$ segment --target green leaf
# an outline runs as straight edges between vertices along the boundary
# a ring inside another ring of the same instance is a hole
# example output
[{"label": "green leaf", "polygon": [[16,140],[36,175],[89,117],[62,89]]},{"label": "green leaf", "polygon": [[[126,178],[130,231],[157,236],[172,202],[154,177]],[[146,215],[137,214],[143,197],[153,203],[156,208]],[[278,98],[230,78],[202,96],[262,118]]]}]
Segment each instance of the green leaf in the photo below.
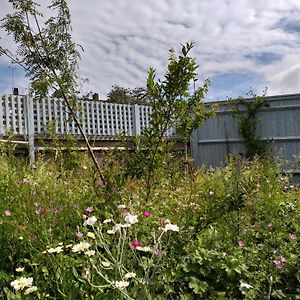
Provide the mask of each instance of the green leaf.
[{"label": "green leaf", "polygon": [[195,294],[199,294],[200,295],[206,292],[208,287],[208,283],[204,281],[200,281],[200,280],[194,277],[191,277],[190,279],[189,286],[193,291]]}]

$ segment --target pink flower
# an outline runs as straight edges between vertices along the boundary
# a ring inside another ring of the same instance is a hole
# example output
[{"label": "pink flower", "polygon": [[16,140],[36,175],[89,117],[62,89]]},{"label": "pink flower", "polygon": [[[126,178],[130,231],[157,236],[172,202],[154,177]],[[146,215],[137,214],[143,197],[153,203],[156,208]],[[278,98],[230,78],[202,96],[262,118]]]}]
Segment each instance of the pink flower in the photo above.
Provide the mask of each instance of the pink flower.
[{"label": "pink flower", "polygon": [[297,240],[297,235],[295,234],[291,234],[290,237],[290,239],[294,241],[295,240]]},{"label": "pink flower", "polygon": [[94,208],[92,207],[87,207],[86,210],[89,214],[90,213],[94,211]]},{"label": "pink flower", "polygon": [[131,244],[134,248],[142,246],[140,245],[142,244],[138,241],[135,241],[131,242]]},{"label": "pink flower", "polygon": [[161,250],[157,248],[157,249],[154,250],[154,254],[159,255],[161,255],[162,251]]},{"label": "pink flower", "polygon": [[272,228],[273,224],[271,223],[270,222],[267,226],[270,228]]},{"label": "pink flower", "polygon": [[274,265],[275,263],[276,268],[281,269],[282,267],[282,262],[279,260],[273,260]]},{"label": "pink flower", "polygon": [[240,240],[238,240],[238,243],[239,247],[244,247],[245,245],[244,241]]},{"label": "pink flower", "polygon": [[4,213],[4,215],[8,217],[12,216],[12,212],[8,210],[7,209]]},{"label": "pink flower", "polygon": [[129,214],[129,210],[128,209],[124,209],[122,212],[122,214],[126,216],[127,215]]},{"label": "pink flower", "polygon": [[105,184],[102,179],[101,180],[100,178],[96,180],[95,183],[96,186],[104,186]]},{"label": "pink flower", "polygon": [[73,206],[73,208],[76,208],[74,209],[78,208],[78,204],[76,203],[74,203]]},{"label": "pink flower", "polygon": [[83,237],[83,233],[79,231],[77,231],[75,235],[77,235],[75,236],[79,238]]},{"label": "pink flower", "polygon": [[145,217],[149,217],[153,215],[151,212],[146,211],[146,212],[143,213],[144,218]]}]

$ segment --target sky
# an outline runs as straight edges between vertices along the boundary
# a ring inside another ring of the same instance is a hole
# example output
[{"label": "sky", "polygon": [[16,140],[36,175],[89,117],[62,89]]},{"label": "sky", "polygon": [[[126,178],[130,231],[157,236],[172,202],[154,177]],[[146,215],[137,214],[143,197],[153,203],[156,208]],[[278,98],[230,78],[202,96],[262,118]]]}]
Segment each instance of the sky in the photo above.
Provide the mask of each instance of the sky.
[{"label": "sky", "polygon": [[[215,101],[247,95],[251,91],[260,95],[266,87],[268,96],[300,93],[300,0],[151,0],[112,0],[108,1],[92,0],[79,1],[75,0],[69,2],[72,17],[73,39],[84,48],[79,66],[81,77],[89,80],[81,86],[83,92],[97,92],[101,99],[106,99],[107,94],[115,84],[128,88],[145,86],[149,66],[156,68],[158,79],[163,77],[168,61],[168,51],[171,47],[178,51],[185,42],[193,41],[195,46],[191,53],[199,65],[197,83],[201,84],[207,78],[211,82],[209,91],[205,98],[206,101]],[[10,92],[13,86],[18,87],[21,93],[27,93],[28,81],[17,65],[11,65],[7,58],[0,56],[0,92]],[[15,43],[6,36],[4,31],[0,29],[0,45],[12,49]],[[0,20],[11,10],[8,0],[0,0]],[[48,1],[44,0],[38,2],[45,3]]]}]

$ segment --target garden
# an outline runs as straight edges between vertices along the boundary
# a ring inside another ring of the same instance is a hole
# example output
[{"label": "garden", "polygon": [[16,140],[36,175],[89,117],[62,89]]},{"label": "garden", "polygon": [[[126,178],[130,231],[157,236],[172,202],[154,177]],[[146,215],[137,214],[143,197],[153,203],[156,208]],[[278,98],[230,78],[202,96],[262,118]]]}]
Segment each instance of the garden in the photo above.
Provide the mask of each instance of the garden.
[{"label": "garden", "polygon": [[86,155],[73,154],[72,158],[61,156],[59,163],[40,159],[33,169],[24,162],[11,156],[1,156],[0,170],[1,254],[0,271],[1,283],[0,298],[5,299],[299,299],[300,290],[299,249],[299,188],[290,184],[290,178],[280,173],[274,161],[258,158],[250,162],[232,158],[226,168],[215,170],[192,170],[186,175],[183,170],[183,161],[170,156],[169,167],[161,168],[159,177],[149,199],[144,178],[134,178],[121,172],[120,160],[111,157],[107,158],[103,168],[106,176],[110,181],[111,189],[95,176],[93,165]]},{"label": "garden", "polygon": [[[143,129],[142,135],[129,140],[123,133],[119,137],[121,147],[106,152],[101,161],[94,152],[77,116],[77,59],[79,55],[71,38],[70,15],[66,1],[53,1],[50,8],[58,14],[44,22],[45,28],[38,27],[38,5],[32,1],[10,0],[16,12],[4,19],[2,26],[16,41],[19,57],[14,62],[24,65],[32,83],[31,94],[39,100],[54,90],[60,93],[86,143],[87,154],[74,151],[75,140],[69,148],[57,138],[56,145],[40,155],[33,165],[28,164],[27,158],[14,157],[14,144],[8,142],[0,144],[0,298],[9,300],[22,299],[96,299],[135,299],[140,300],[179,299],[183,300],[204,299],[300,299],[300,270],[299,261],[300,215],[299,186],[292,183],[291,175],[282,173],[279,161],[261,152],[254,134],[256,117],[245,119],[241,113],[238,120],[243,126],[242,135],[251,147],[250,157],[229,156],[225,168],[207,169],[195,168],[188,152],[188,145],[193,131],[214,115],[216,107],[206,108],[203,99],[209,88],[208,79],[196,88],[198,64],[190,55],[194,43],[182,45],[180,55],[170,48],[167,70],[163,79],[157,79],[156,69],[149,69],[145,93],[147,101],[152,108],[150,127]],[[183,152],[174,151],[174,143],[164,137],[170,128],[174,128],[185,147]],[[0,53],[12,58],[12,53],[0,47]],[[30,21],[36,22],[37,32],[31,31]]]}]

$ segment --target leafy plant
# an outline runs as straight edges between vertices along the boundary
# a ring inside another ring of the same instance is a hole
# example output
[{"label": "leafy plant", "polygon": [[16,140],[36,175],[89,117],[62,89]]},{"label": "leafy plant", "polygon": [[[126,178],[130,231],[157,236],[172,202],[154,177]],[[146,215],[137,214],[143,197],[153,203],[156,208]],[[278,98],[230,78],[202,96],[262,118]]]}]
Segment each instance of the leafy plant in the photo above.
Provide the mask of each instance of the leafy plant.
[{"label": "leafy plant", "polygon": [[17,45],[16,55],[7,49],[0,47],[0,55],[5,55],[10,58],[12,62],[21,66],[26,72],[31,81],[31,92],[37,99],[41,99],[47,96],[51,90],[57,91],[61,94],[65,104],[72,116],[85,142],[93,162],[95,166],[100,173],[100,177],[104,181],[101,170],[88,139],[83,130],[80,120],[77,115],[77,101],[78,90],[77,86],[78,72],[78,66],[77,61],[80,57],[77,45],[72,41],[71,30],[71,15],[66,0],[53,0],[48,8],[58,14],[55,16],[50,16],[47,20],[43,20],[43,15],[38,9],[40,5],[32,0],[9,0],[15,12],[6,16],[2,21],[2,26],[9,35],[12,35]]},{"label": "leafy plant", "polygon": [[155,69],[149,68],[147,83],[147,95],[152,101],[152,112],[150,126],[143,131],[142,138],[143,143],[142,148],[144,151],[144,166],[145,182],[147,189],[147,198],[149,198],[156,180],[154,176],[160,166],[164,165],[164,160],[163,155],[170,152],[170,143],[167,142],[165,137],[167,132],[172,128],[176,128],[176,135],[181,136],[184,141],[188,141],[193,130],[199,127],[206,119],[214,114],[215,106],[209,111],[205,108],[203,100],[204,96],[208,89],[209,82],[206,80],[203,85],[191,92],[191,83],[197,82],[197,75],[196,71],[198,67],[194,58],[190,57],[189,53],[195,44],[187,43],[182,47],[180,56],[176,56],[174,49],[171,49],[169,55],[169,62],[166,73],[163,80],[155,81]]},{"label": "leafy plant", "polygon": [[239,132],[243,138],[245,144],[246,150],[246,158],[253,159],[255,155],[262,155],[266,153],[266,143],[259,138],[256,133],[257,124],[260,120],[257,114],[258,114],[259,109],[265,106],[266,102],[265,98],[266,90],[262,96],[252,95],[252,99],[239,98],[235,100],[230,100],[230,105],[234,108],[234,112],[237,116]]}]

